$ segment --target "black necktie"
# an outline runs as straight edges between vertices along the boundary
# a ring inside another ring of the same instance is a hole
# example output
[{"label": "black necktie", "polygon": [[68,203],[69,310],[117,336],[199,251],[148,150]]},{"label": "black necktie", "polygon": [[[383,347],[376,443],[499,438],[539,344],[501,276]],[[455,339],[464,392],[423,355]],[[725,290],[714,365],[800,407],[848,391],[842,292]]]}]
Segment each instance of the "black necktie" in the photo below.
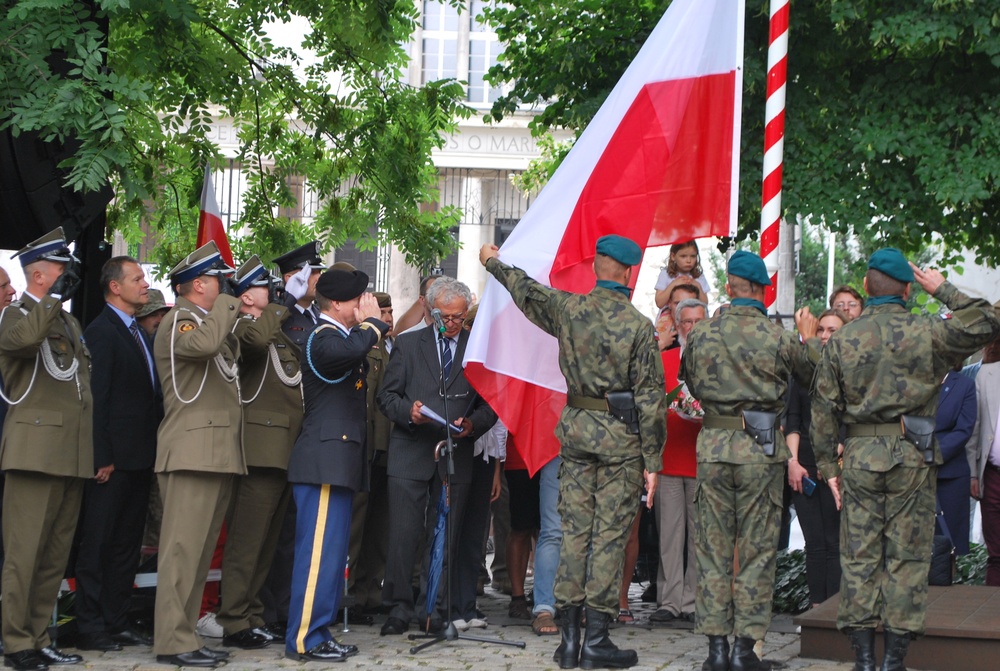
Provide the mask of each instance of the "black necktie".
[{"label": "black necktie", "polygon": [[448,338],[441,338],[442,350],[441,355],[441,359],[443,374],[445,380],[449,379],[453,361],[450,343],[452,341]]},{"label": "black necktie", "polygon": [[155,384],[155,380],[147,353],[136,321],[134,319],[129,327],[129,331],[136,342],[143,360],[146,364],[151,380]]}]

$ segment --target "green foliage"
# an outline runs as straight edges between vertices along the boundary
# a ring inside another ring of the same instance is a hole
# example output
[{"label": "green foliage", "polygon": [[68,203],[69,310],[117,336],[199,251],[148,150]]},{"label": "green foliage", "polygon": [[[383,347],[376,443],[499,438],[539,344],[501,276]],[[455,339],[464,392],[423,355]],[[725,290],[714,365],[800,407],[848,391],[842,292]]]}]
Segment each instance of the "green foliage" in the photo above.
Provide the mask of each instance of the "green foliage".
[{"label": "green foliage", "polygon": [[[158,259],[165,264],[193,243],[203,166],[222,158],[210,131],[214,118],[231,117],[238,134],[238,160],[249,173],[241,223],[252,234],[239,243],[241,253],[270,253],[316,233],[330,245],[365,236],[377,221],[381,241],[395,241],[413,263],[425,263],[448,253],[455,244],[447,232],[457,219],[455,211],[420,212],[420,204],[433,200],[437,177],[429,154],[467,113],[461,85],[446,80],[415,88],[401,83],[409,59],[404,49],[418,23],[412,0],[347,0],[338,3],[307,0],[90,0],[11,0],[0,9],[0,129],[36,133],[45,140],[79,140],[80,148],[65,164],[69,187],[92,191],[109,182],[116,190],[108,221],[132,242],[140,240],[140,222],[146,219],[159,234]],[[303,176],[324,205],[316,215],[315,231],[299,230],[275,212],[294,203],[289,181]],[[294,19],[306,20],[302,44],[316,54],[308,64],[294,50],[273,44],[266,27]],[[61,55],[69,66],[61,72],[50,65]]]},{"label": "green foliage", "polygon": [[[1000,10],[995,3],[966,0],[819,0],[792,4],[790,23],[783,207],[788,214],[814,215],[843,235],[852,232],[872,247],[890,244],[911,254],[945,236],[944,261],[953,260],[966,246],[983,261],[1000,262],[1000,138]],[[553,101],[532,124],[536,134],[558,125],[580,132],[609,93],[666,8],[667,0],[509,0],[487,13],[508,50],[489,74],[491,83],[509,83],[511,92],[496,102],[489,117],[497,120],[511,114],[519,104]],[[768,16],[766,0],[748,0],[746,18],[739,230],[741,238],[756,237],[759,228]]]},{"label": "green foliage", "polygon": [[801,550],[782,550],[778,552],[772,609],[775,613],[787,613],[796,614],[804,611],[810,607],[808,586],[806,579],[806,570],[805,553]]},{"label": "green foliage", "polygon": [[988,554],[984,544],[970,543],[970,552],[966,555],[958,556],[956,561],[955,584],[985,585],[986,565]]}]

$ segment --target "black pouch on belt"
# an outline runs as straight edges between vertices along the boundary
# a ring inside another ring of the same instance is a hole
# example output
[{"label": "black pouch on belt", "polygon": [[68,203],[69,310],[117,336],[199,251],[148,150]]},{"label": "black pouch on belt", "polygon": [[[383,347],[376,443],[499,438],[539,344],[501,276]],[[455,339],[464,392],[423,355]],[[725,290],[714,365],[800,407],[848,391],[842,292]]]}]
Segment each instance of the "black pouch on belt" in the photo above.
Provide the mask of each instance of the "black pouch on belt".
[{"label": "black pouch on belt", "polygon": [[760,445],[761,445],[766,456],[773,456],[775,452],[774,431],[777,418],[777,413],[763,411],[743,410],[742,415],[744,431]]},{"label": "black pouch on belt", "polygon": [[904,439],[910,442],[922,452],[926,464],[934,463],[933,436],[936,425],[936,419],[931,417],[901,415],[900,420]]},{"label": "black pouch on belt", "polygon": [[626,424],[627,430],[630,434],[637,435],[640,433],[639,424],[639,417],[633,391],[629,390],[623,391],[610,391],[606,392],[606,398],[610,414]]}]

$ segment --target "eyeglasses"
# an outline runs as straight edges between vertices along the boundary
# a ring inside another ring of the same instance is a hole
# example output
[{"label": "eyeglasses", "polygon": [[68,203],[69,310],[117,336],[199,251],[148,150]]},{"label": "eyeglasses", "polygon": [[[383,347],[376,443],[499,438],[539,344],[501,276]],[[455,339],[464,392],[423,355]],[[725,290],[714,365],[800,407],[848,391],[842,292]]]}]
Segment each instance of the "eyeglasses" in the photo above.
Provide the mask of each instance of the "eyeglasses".
[{"label": "eyeglasses", "polygon": [[441,315],[442,321],[450,323],[461,323],[465,320],[466,313],[460,313],[455,315]]},{"label": "eyeglasses", "polygon": [[688,327],[692,326],[700,321],[701,320],[690,319],[680,320],[680,325]]},{"label": "eyeglasses", "polygon": [[838,302],[834,304],[834,308],[842,310],[848,308],[852,309],[860,307],[860,303],[856,301],[849,302]]}]

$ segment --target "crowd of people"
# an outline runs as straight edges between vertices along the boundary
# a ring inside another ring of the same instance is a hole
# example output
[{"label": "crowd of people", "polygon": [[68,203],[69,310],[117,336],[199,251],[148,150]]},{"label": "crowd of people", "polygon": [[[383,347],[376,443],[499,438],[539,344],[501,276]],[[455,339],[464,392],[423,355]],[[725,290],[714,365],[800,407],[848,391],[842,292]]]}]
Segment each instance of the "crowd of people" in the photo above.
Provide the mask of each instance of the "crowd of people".
[{"label": "crowd of people", "polygon": [[[382,615],[381,636],[488,626],[476,600],[491,577],[485,566],[487,542],[494,542],[493,586],[510,595],[509,617],[530,620],[534,633],[561,637],[553,659],[563,668],[627,668],[638,663],[638,652],[618,648],[609,636],[609,623],[632,621],[627,591],[636,562],[640,506],[652,510],[660,542],[651,623],[689,620],[708,640],[707,671],[769,669],[754,649],[767,630],[787,489],[804,533],[810,603],[817,605],[840,592],[838,627],[848,634],[860,671],[875,670],[874,628],[886,630],[884,669],[902,670],[909,641],[923,632],[928,570],[937,509],[961,552],[969,550],[969,494],[982,499],[990,584],[1000,584],[1000,455],[996,435],[1000,316],[985,300],[966,297],[935,270],[920,270],[892,248],[872,254],[862,293],[848,286],[836,288],[819,317],[799,309],[792,332],[772,323],[762,301],[770,279],[759,256],[736,251],[727,262],[726,305],[710,317],[707,286],[694,242],[674,245],[656,286],[657,317],[651,322],[629,300],[641,248],[622,236],[603,236],[595,246],[595,289],[582,296],[542,286],[485,244],[479,260],[532,322],[556,338],[568,396],[557,430],[561,453],[532,474],[526,467],[527,450],[465,378],[463,361],[477,311],[470,288],[452,277],[427,277],[416,304],[396,320],[390,295],[369,290],[369,276],[346,263],[325,267],[315,241],[276,258],[277,276],[256,256],[231,269],[211,241],[185,257],[167,275],[177,300],[172,307],[150,288],[138,260],[123,255],[106,261],[99,279],[107,307],[84,329],[62,306],[80,286],[77,263],[59,228],[17,252],[28,286],[17,302],[6,273],[0,270],[0,374],[4,383],[2,635],[6,666],[22,671],[83,662],[82,656],[52,646],[47,626],[66,569],[76,577],[76,648],[103,651],[149,644],[158,662],[211,669],[227,661],[227,651],[205,645],[204,637],[220,637],[223,646],[250,649],[280,644],[292,660],[332,662],[360,653],[331,634],[348,593],[354,623]],[[153,637],[130,620],[130,596],[144,538],[158,546]],[[914,282],[950,309],[949,318],[915,315],[904,308]],[[962,371],[964,359],[985,347],[982,365]],[[220,588],[206,582],[211,567],[222,569]],[[443,521],[451,527],[451,543],[437,543]]]}]

